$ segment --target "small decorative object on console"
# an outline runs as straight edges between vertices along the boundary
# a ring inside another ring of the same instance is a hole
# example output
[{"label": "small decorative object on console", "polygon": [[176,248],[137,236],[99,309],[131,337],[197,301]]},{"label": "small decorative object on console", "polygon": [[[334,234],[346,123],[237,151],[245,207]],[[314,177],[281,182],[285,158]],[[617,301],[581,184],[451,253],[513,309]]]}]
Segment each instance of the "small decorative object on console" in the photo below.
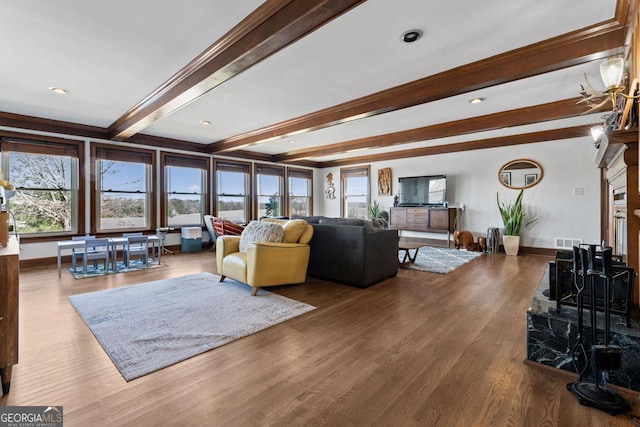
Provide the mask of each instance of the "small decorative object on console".
[{"label": "small decorative object on console", "polygon": [[456,230],[453,235],[454,246],[456,250],[462,248],[471,251],[475,250],[474,238],[472,233],[468,231],[460,231]]},{"label": "small decorative object on console", "polygon": [[477,246],[478,244],[478,251],[483,252],[485,252],[486,251],[487,243],[486,239],[487,238],[479,236],[478,239]]},{"label": "small decorative object on console", "polygon": [[487,244],[487,253],[497,253],[499,248],[499,241],[500,237],[499,228],[494,227],[490,227],[487,231],[486,246]]}]

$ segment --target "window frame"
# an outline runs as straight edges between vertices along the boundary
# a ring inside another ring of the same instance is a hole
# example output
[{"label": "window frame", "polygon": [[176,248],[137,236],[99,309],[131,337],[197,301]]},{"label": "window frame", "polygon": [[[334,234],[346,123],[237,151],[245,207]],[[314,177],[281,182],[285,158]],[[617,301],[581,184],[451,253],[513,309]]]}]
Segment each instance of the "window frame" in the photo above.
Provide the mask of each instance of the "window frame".
[{"label": "window frame", "polygon": [[313,171],[307,169],[287,168],[287,174],[285,183],[286,187],[287,195],[286,199],[287,201],[287,216],[292,217],[291,206],[292,208],[291,198],[294,196],[291,192],[290,178],[303,178],[308,180],[308,190],[307,201],[308,207],[306,216],[313,216]]},{"label": "window frame", "polygon": [[253,195],[255,212],[253,214],[253,218],[259,218],[262,216],[260,212],[260,197],[270,197],[273,195],[259,194],[259,175],[265,175],[274,176],[278,177],[278,196],[280,208],[278,217],[286,215],[287,209],[284,195],[285,191],[285,168],[280,166],[261,164],[254,164],[254,190]]},{"label": "window frame", "polygon": [[[84,146],[83,142],[63,138],[4,131],[0,131],[0,154],[2,158],[2,170],[8,170],[9,152],[21,152],[35,154],[58,155],[68,156],[74,158],[76,169],[71,183],[72,203],[72,231],[49,232],[43,233],[21,233],[20,238],[21,242],[28,243],[52,241],[59,241],[61,236],[71,236],[77,234],[84,234],[86,221],[85,216],[85,188],[84,169],[85,165]],[[8,173],[6,177],[10,182],[10,177]],[[75,220],[75,228],[73,224]]]},{"label": "window frame", "polygon": [[[345,218],[352,218],[348,216],[347,185],[347,178],[352,177],[365,176],[367,180],[365,199],[365,202],[367,209],[371,202],[371,184],[370,165],[362,166],[344,168],[340,168],[340,187],[341,189],[340,206],[341,215]],[[365,214],[365,220],[369,216]]]},{"label": "window frame", "polygon": [[246,194],[229,194],[227,195],[236,197],[240,196],[244,196],[245,202],[245,217],[242,222],[242,224],[248,223],[252,219],[253,213],[253,205],[252,170],[252,164],[250,163],[225,160],[214,160],[213,187],[213,208],[214,216],[220,217],[218,209],[218,202],[221,195],[218,190],[218,172],[227,168],[230,171],[242,171],[245,175],[245,186]]},{"label": "window frame", "polygon": [[[211,161],[210,157],[194,156],[165,152],[161,152],[161,184],[160,192],[161,196],[160,205],[160,223],[162,227],[168,227],[169,222],[168,213],[168,205],[169,199],[167,175],[167,167],[172,166],[196,169],[201,169],[204,173],[201,184],[203,188],[201,193],[202,197],[202,215],[198,224],[190,224],[174,225],[170,227],[204,226],[204,216],[210,212],[210,206],[211,194],[209,189],[210,185],[210,165]],[[177,194],[194,194],[192,193],[174,193]]]},{"label": "window frame", "polygon": [[[91,221],[90,234],[117,234],[122,232],[141,231],[154,231],[157,227],[157,207],[157,200],[156,155],[156,151],[99,143],[91,143],[91,194],[90,199]],[[149,212],[147,212],[148,222],[148,227],[128,228],[102,229],[97,226],[100,222],[98,204],[98,199],[100,196],[100,188],[98,188],[98,166],[99,160],[108,160],[120,162],[138,163],[142,163],[146,164],[149,172],[146,185],[147,189],[146,195],[147,199]],[[138,162],[131,160],[138,158]]]}]

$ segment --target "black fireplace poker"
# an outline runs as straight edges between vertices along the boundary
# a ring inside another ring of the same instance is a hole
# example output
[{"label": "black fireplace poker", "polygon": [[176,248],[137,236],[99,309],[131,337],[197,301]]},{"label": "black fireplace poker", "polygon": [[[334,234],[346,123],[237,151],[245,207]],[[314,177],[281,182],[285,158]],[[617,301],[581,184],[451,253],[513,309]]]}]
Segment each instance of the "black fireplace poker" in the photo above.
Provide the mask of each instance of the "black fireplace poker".
[{"label": "black fireplace poker", "polygon": [[[578,316],[578,342],[575,346],[580,346],[584,350],[583,309],[582,292],[587,280],[590,287],[590,299],[589,310],[591,322],[591,354],[590,363],[594,381],[590,382],[582,380],[587,367],[578,370],[579,376],[577,381],[567,385],[567,389],[576,396],[580,404],[608,412],[611,416],[630,412],[631,408],[628,402],[614,391],[606,387],[606,381],[603,377],[602,386],[599,379],[612,370],[619,369],[621,364],[621,347],[610,344],[610,291],[613,273],[612,266],[612,251],[611,247],[603,248],[600,255],[601,261],[601,270],[595,269],[596,253],[596,245],[589,245],[589,249],[574,247],[574,282],[578,290],[577,296]],[[596,295],[595,288],[595,277],[600,277],[604,283],[603,298],[605,324],[604,331],[604,341],[602,345],[597,344]]]}]

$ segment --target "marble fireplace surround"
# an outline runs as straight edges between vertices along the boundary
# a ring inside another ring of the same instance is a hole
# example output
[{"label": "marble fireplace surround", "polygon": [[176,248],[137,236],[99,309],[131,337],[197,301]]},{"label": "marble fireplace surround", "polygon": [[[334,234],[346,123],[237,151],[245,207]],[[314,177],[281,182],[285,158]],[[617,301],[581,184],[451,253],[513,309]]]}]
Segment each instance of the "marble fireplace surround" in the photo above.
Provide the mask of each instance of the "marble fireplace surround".
[{"label": "marble fireplace surround", "polygon": [[[533,298],[527,313],[527,360],[570,372],[577,373],[574,367],[570,351],[577,338],[577,308],[563,305],[558,312],[555,303],[542,293],[549,289],[548,269],[543,276]],[[610,372],[609,383],[636,391],[640,391],[640,322],[636,319],[631,319],[630,327],[625,327],[625,316],[611,315],[611,328],[610,343],[622,347],[622,364],[621,369]],[[591,333],[589,311],[584,309],[584,320],[586,340],[585,348],[590,349]],[[598,312],[597,317],[598,338],[604,335],[604,315]],[[592,381],[589,368],[585,379]]]}]

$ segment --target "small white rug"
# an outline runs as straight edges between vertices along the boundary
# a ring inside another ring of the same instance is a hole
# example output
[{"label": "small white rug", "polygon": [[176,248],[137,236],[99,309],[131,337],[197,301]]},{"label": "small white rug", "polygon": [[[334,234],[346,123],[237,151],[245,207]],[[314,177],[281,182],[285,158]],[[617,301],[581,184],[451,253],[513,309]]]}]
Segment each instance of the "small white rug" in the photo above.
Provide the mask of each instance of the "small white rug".
[{"label": "small white rug", "polygon": [[456,269],[483,254],[482,252],[475,252],[445,248],[424,246],[419,249],[415,263],[408,263],[402,266],[405,268],[425,271],[442,274],[448,273]]},{"label": "small white rug", "polygon": [[224,282],[219,282],[219,276],[205,272],[192,275],[72,296],[68,299],[95,336],[124,378],[128,381],[171,365],[310,311],[315,307],[261,289],[256,297],[251,297],[251,287],[227,278]]}]

